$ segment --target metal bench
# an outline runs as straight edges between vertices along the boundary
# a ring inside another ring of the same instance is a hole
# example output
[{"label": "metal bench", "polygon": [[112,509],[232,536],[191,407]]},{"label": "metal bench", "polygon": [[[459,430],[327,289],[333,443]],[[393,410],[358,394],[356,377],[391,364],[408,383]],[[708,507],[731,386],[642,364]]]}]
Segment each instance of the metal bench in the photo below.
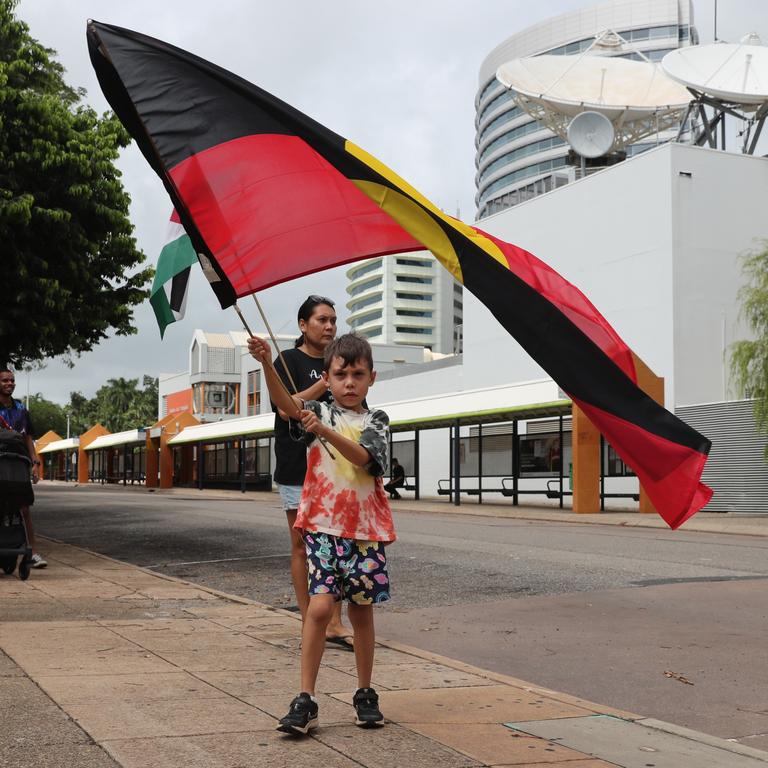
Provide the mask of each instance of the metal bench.
[{"label": "metal bench", "polygon": [[[547,489],[517,489],[517,495],[543,495],[551,499],[561,499],[560,481],[552,479],[547,481]],[[504,496],[511,497],[515,495],[515,491],[513,486],[514,478],[504,478],[502,481],[503,488],[502,492]],[[562,491],[562,497],[572,495],[572,491]]]}]

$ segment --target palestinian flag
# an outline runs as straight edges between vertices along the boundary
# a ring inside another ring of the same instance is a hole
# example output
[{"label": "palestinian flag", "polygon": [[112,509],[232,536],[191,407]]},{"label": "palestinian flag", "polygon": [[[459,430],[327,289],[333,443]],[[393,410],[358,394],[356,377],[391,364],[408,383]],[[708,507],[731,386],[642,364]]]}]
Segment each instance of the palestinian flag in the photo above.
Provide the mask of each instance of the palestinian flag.
[{"label": "palestinian flag", "polygon": [[162,338],[167,325],[183,318],[185,311],[189,278],[191,266],[199,261],[190,239],[183,227],[177,214],[174,209],[169,223],[165,242],[158,259],[155,276],[150,295],[150,302],[156,317]]},{"label": "palestinian flag", "polygon": [[581,292],[531,254],[444,214],[392,171],[357,146],[254,85],[190,53],[135,32],[90,21],[87,35],[91,59],[105,96],[164,183],[197,252],[210,261],[213,288],[224,308],[243,296],[291,278],[372,256],[427,248],[463,285],[490,309],[497,319],[587,415],[639,478],[653,504],[670,526],[676,528],[710,500],[711,490],[699,482],[711,442],[655,402],[637,386],[636,357]]}]

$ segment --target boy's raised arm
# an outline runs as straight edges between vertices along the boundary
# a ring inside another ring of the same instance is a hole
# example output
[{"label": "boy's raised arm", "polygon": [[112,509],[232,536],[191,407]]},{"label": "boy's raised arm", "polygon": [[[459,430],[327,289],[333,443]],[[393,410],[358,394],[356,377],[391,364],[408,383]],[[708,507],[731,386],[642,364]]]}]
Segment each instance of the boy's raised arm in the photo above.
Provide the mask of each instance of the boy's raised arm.
[{"label": "boy's raised arm", "polygon": [[261,363],[270,397],[277,408],[293,419],[300,419],[300,415],[303,404],[301,398],[290,396],[274,367],[269,345],[265,340],[258,337],[250,337],[248,341],[248,349],[252,357]]}]

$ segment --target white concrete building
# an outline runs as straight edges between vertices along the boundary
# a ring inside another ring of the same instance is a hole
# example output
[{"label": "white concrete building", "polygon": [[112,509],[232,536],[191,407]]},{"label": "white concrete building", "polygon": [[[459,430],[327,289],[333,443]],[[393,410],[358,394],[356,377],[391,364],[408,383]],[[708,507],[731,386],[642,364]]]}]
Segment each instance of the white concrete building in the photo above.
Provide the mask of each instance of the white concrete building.
[{"label": "white concrete building", "polygon": [[[546,54],[576,55],[584,51],[594,42],[595,36],[606,30],[613,30],[628,42],[620,50],[593,48],[590,54],[640,58],[638,51],[652,61],[658,61],[670,50],[697,42],[691,0],[612,0],[601,4],[563,14],[536,24],[513,35],[494,48],[481,65],[476,100],[476,193],[477,218],[480,219],[573,180],[573,169],[567,168],[567,158],[570,148],[566,142],[515,106],[512,95],[494,76],[501,64],[516,58]],[[641,152],[673,136],[668,133],[645,139],[629,148],[629,155]]]},{"label": "white concrete building", "polygon": [[406,345],[420,345],[440,354],[450,354],[461,351],[461,329],[463,322],[463,288],[434,258],[428,250],[358,261],[347,270],[348,318],[349,327],[374,343]]}]

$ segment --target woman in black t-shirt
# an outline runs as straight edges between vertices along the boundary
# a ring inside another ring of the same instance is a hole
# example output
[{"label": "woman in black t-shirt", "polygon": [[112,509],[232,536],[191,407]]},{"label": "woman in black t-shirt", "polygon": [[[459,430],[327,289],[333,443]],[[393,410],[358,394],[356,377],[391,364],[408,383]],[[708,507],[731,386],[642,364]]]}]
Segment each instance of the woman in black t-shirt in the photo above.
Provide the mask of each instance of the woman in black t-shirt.
[{"label": "woman in black t-shirt", "polygon": [[[305,400],[329,401],[331,397],[322,377],[324,351],[336,334],[336,314],[333,300],[311,294],[298,309],[298,325],[301,332],[295,343],[295,348],[283,352],[282,357],[298,390],[298,396]],[[297,434],[291,435],[291,424],[284,413],[275,408],[275,444],[276,466],[274,474],[291,533],[291,573],[297,601],[303,619],[309,602],[305,545],[300,532],[293,528],[306,472],[306,445]],[[326,630],[328,641],[352,649],[352,631],[341,622],[341,601],[335,604],[334,614]],[[294,389],[279,356],[275,362],[275,368],[291,393]]]}]

